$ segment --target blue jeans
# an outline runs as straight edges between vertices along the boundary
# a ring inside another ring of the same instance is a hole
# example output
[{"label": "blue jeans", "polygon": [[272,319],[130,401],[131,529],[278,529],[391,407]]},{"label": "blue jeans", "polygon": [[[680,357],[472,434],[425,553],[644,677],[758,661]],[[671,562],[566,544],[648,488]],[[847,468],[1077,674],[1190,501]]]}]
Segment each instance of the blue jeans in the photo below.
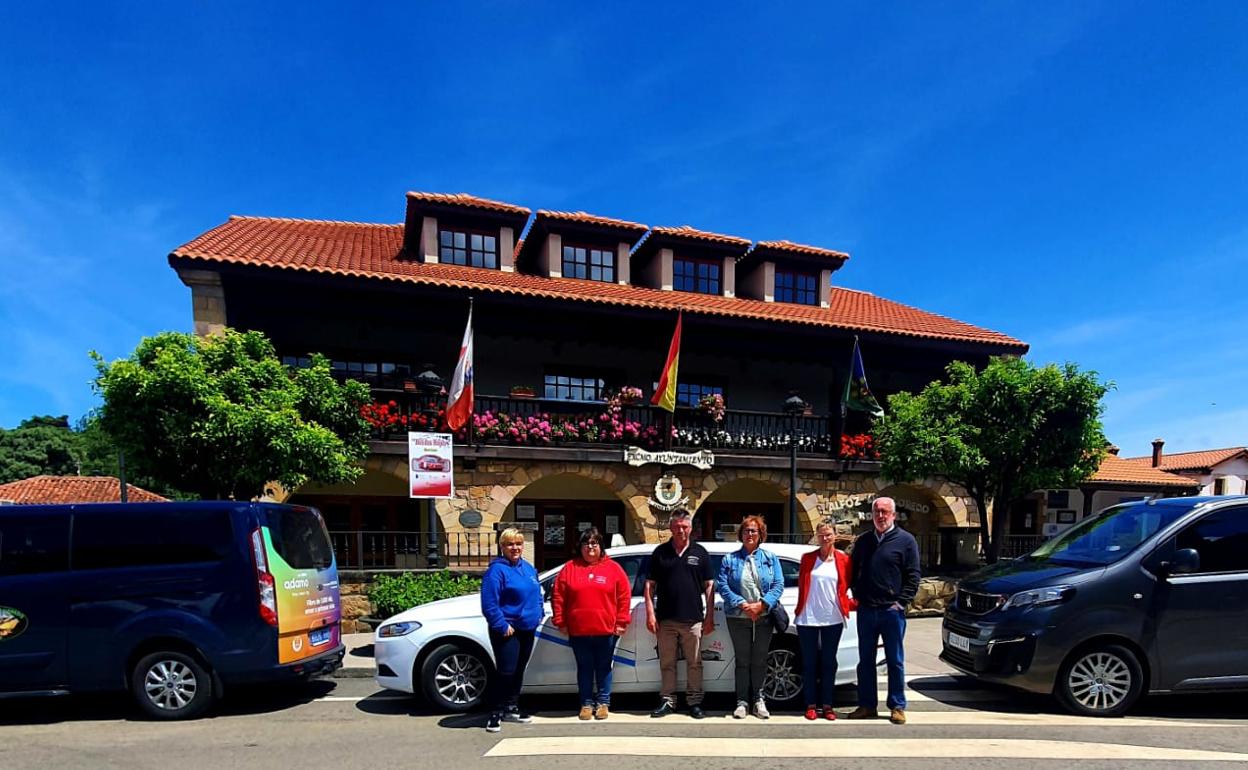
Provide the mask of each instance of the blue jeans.
[{"label": "blue jeans", "polygon": [[834,625],[824,626],[796,626],[802,655],[803,685],[805,704],[831,706],[835,704],[834,695],[837,670],[837,653],[844,626],[842,622]]},{"label": "blue jeans", "polygon": [[609,705],[611,696],[614,652],[618,638],[614,634],[586,636],[569,636],[569,641],[576,661],[578,694],[582,706]]},{"label": "blue jeans", "polygon": [[876,641],[882,637],[886,661],[888,685],[887,707],[906,709],[903,641],[906,625],[904,610],[886,607],[867,607],[859,606],[857,624],[859,659],[857,670],[858,690],[858,706],[870,709],[878,708],[878,698],[876,668]]},{"label": "blue jeans", "polygon": [[519,695],[523,685],[524,673],[529,661],[534,644],[535,630],[516,630],[509,638],[491,629],[489,636],[495,659],[496,676],[494,678],[494,690],[490,699],[494,712],[517,708]]}]

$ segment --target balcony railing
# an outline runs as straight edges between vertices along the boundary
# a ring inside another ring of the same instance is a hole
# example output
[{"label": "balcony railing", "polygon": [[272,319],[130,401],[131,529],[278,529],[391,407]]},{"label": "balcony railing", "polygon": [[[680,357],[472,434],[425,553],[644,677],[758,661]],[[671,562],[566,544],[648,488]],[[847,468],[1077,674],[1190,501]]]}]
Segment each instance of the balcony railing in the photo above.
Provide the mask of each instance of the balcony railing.
[{"label": "balcony railing", "polygon": [[444,568],[466,570],[483,570],[496,553],[494,532],[439,532],[435,539],[427,532],[405,531],[330,531],[330,536],[339,569],[371,570]]},{"label": "balcony railing", "polygon": [[[628,405],[611,415],[606,403],[486,395],[476,397],[474,413],[477,423],[460,438],[469,443],[492,445],[555,446],[634,445],[653,450],[661,447],[665,414],[647,405]],[[794,420],[784,413],[728,409],[719,423],[694,409],[678,408],[672,418],[673,448],[747,451],[753,453],[788,453]],[[376,428],[378,438],[397,436],[408,430],[446,430],[440,416],[421,411],[420,397],[405,393],[377,393],[391,424]],[[834,421],[827,415],[803,415],[796,418],[798,453],[807,456],[839,456],[840,442],[833,434]],[[875,459],[872,449],[856,447],[846,455],[847,459]]]}]

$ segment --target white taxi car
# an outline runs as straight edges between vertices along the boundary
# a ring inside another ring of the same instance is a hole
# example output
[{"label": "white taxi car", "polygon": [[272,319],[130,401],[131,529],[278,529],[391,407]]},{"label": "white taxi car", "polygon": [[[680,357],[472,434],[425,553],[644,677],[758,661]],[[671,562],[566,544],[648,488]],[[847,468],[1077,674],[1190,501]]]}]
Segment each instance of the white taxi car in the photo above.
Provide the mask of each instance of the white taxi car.
[{"label": "white taxi car", "polygon": [[[479,595],[473,594],[418,606],[387,619],[375,632],[376,681],[382,688],[423,695],[433,707],[448,711],[467,711],[482,703],[494,667],[485,618],[481,615]],[[655,636],[646,629],[643,587],[653,543],[612,548],[607,551],[633,581],[632,621],[616,650],[613,693],[658,692],[661,681]],[[566,634],[553,626],[549,598],[558,567],[539,575],[545,598],[543,621],[537,629],[534,650],[525,674],[525,693],[576,693],[576,667]],[[791,625],[787,633],[774,636],[769,656],[765,694],[770,701],[796,706],[802,692],[802,673],[796,629]],[[720,598],[716,597],[715,631],[703,640],[702,653],[705,691],[732,692],[734,688],[734,658]],[[766,544],[766,548],[780,557],[786,582],[782,602],[793,618],[796,601],[800,555],[813,549],[808,545]],[[838,651],[837,684],[854,683],[858,658],[854,615],[850,615]],[[701,543],[711,555],[716,574],[723,556],[739,547],[738,543]],[[677,674],[683,683],[685,665],[681,662]],[[877,648],[877,665],[884,658]]]}]

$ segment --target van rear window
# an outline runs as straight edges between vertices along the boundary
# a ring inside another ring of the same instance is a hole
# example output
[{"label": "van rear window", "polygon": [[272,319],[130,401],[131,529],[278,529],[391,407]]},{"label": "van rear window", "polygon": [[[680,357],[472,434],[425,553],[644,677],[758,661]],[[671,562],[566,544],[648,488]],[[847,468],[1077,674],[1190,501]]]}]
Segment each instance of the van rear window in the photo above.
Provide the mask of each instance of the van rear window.
[{"label": "van rear window", "polygon": [[296,569],[325,569],[332,565],[334,556],[331,543],[322,518],[314,509],[299,507],[266,509],[266,517],[273,546],[278,554],[287,564]]},{"label": "van rear window", "polygon": [[72,567],[76,570],[116,568],[218,561],[225,559],[234,547],[234,541],[229,511],[224,509],[206,510],[170,510],[167,506],[159,505],[148,511],[91,512],[75,514],[73,529]]}]

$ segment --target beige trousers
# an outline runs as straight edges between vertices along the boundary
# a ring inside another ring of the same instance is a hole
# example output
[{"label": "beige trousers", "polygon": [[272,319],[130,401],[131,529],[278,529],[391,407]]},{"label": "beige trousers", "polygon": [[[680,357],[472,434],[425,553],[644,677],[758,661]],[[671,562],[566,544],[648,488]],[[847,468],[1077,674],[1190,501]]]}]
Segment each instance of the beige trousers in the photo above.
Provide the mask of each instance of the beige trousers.
[{"label": "beige trousers", "polygon": [[678,645],[683,652],[687,667],[686,697],[689,706],[698,705],[703,701],[703,672],[700,645],[702,633],[702,622],[691,623],[675,620],[661,620],[658,625],[657,643],[661,674],[661,696],[666,700],[674,703],[677,678],[677,651]]}]

